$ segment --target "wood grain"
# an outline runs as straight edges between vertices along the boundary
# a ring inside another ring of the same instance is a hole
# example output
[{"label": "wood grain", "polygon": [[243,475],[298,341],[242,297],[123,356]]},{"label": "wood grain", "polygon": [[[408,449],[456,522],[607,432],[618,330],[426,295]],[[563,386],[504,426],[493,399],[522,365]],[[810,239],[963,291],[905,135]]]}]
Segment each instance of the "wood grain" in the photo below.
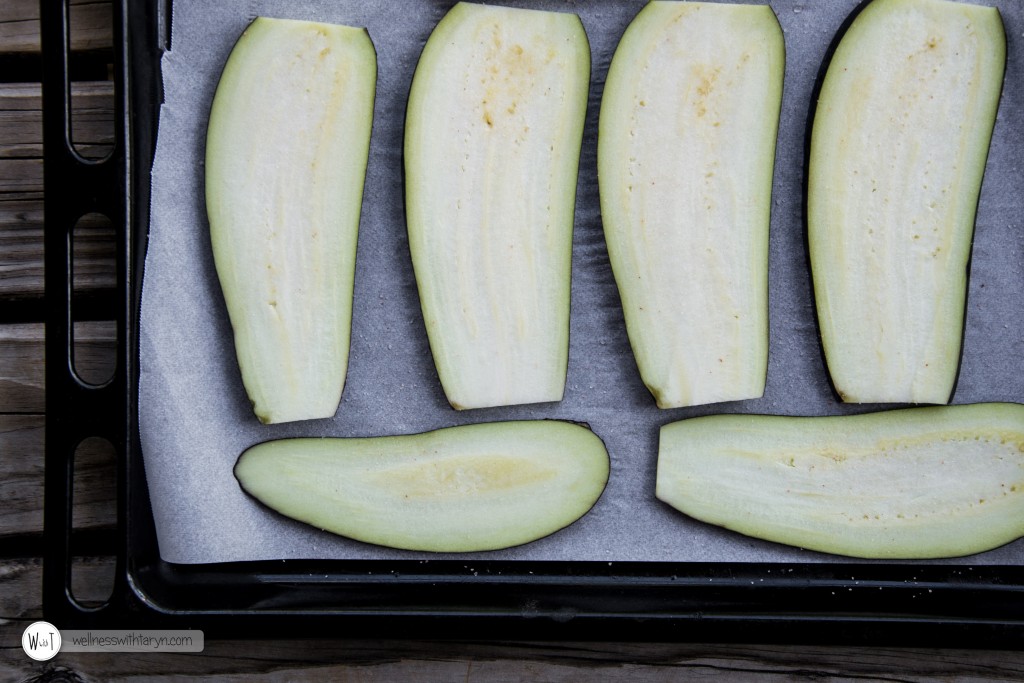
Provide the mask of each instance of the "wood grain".
[{"label": "wood grain", "polygon": [[[4,504],[0,509],[0,537],[40,532],[42,528],[44,455],[44,418],[39,415],[0,415],[0,449],[5,455],[0,461],[0,491]],[[0,607],[8,614],[5,603],[0,600]]]},{"label": "wood grain", "polygon": [[31,158],[29,159],[6,159],[0,160],[0,185],[8,192],[24,193],[29,192],[41,192],[43,185],[43,172],[42,159]]},{"label": "wood grain", "polygon": [[[44,325],[32,323],[0,325],[0,413],[41,413],[45,410]],[[109,376],[114,363],[115,333],[110,323],[100,322],[76,323],[75,368],[86,378]]]},{"label": "wood grain", "polygon": [[[13,199],[5,201],[0,194],[0,297],[19,297],[42,296],[44,292],[43,208],[40,200]],[[80,219],[73,229],[72,251],[74,286],[76,292],[89,292],[115,287],[115,254],[116,238],[115,229],[107,218],[98,214],[88,214]]]},{"label": "wood grain", "polygon": [[[5,53],[30,53],[40,51],[39,0],[3,0],[0,4],[0,44]],[[107,0],[70,0],[70,46],[73,51],[95,50],[110,47],[112,43],[111,3]]]},{"label": "wood grain", "polygon": [[[39,84],[0,84],[0,297],[37,297],[43,295],[43,202],[41,97]],[[84,292],[110,288],[115,285],[115,232],[108,218],[96,214],[90,214],[81,218],[73,230],[73,260],[75,291]],[[73,120],[80,135],[81,151],[95,157],[104,155],[111,148],[113,112],[113,87],[110,82],[74,84],[72,88]]]},{"label": "wood grain", "polygon": [[0,405],[5,413],[41,413],[45,410],[44,379],[43,326],[38,324],[0,326]]},{"label": "wood grain", "polygon": [[[45,417],[38,415],[0,415],[0,451],[6,454],[0,461],[0,497],[4,502],[0,509],[0,543],[6,537],[37,533],[43,530],[43,494]],[[90,439],[81,444],[74,454],[74,481],[72,518],[73,528],[83,530],[88,529],[113,528],[116,523],[116,486],[115,453],[108,442]]]},{"label": "wood grain", "polygon": [[[41,85],[37,83],[0,83],[0,159],[25,158],[41,158],[43,154],[42,141],[42,106]],[[88,158],[101,158],[111,151],[114,137],[113,119],[114,113],[114,84],[108,81],[76,82],[71,84],[72,124],[71,138],[77,151]]]}]

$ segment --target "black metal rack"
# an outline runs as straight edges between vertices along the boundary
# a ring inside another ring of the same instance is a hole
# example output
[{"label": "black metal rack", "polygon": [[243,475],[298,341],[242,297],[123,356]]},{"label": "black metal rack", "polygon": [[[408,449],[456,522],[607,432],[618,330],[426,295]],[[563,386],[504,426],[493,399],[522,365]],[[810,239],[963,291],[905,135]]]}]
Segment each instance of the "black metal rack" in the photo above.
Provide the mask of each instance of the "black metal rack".
[{"label": "black metal rack", "polygon": [[[46,297],[46,438],[44,604],[46,618],[62,628],[166,627],[203,629],[209,637],[346,635],[487,638],[874,643],[1018,648],[1024,641],[1024,567],[983,567],[866,563],[806,564],[580,563],[417,561],[270,561],[208,565],[173,565],[159,558],[138,436],[138,311],[149,216],[149,180],[161,94],[160,57],[166,44],[169,6],[146,0],[115,1],[116,146],[110,158],[94,163],[77,156],[69,142],[68,0],[43,0]],[[72,463],[76,445],[89,436],[106,437],[119,452],[115,587],[110,601],[92,610],[78,605],[70,592]],[[78,217],[93,211],[109,216],[117,228],[117,297],[108,316],[117,322],[118,369],[111,380],[98,388],[79,381],[73,370],[70,233]]]}]

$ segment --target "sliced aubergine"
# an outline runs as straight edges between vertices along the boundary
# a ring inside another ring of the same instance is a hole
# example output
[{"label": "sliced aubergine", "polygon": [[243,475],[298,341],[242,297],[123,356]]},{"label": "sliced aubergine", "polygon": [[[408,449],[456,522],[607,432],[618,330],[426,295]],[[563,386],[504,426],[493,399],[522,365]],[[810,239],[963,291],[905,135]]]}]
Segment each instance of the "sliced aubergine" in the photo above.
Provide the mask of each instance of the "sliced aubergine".
[{"label": "sliced aubergine", "polygon": [[823,80],[813,122],[808,173],[808,222],[810,255],[819,325],[829,373],[839,395],[847,402],[947,403],[951,398],[960,362],[965,314],[968,264],[977,205],[1004,73],[1006,48],[1003,26],[997,9],[943,0],[874,0],[855,17],[836,48]]},{"label": "sliced aubergine", "polygon": [[755,537],[824,552],[864,558],[918,559],[961,556],[989,550],[1024,535],[1024,405],[991,403],[902,409],[866,415],[831,417],[797,417],[722,415],[685,420],[662,427],[657,474],[657,497],[687,515]]},{"label": "sliced aubergine", "polygon": [[556,401],[562,398],[567,370],[571,253],[576,186],[590,69],[589,45],[580,19],[573,14],[459,3],[441,20],[427,41],[414,76],[407,111],[404,154],[408,230],[412,257],[430,347],[447,400],[457,409]]},{"label": "sliced aubergine", "polygon": [[576,521],[594,506],[608,481],[609,457],[601,440],[586,427],[560,421],[520,421],[452,427],[415,435],[363,438],[290,439],[261,443],[242,453],[234,472],[244,491],[286,516],[349,538],[392,548],[439,552],[487,551],[522,544],[548,535]]},{"label": "sliced aubergine", "polygon": [[357,234],[368,153],[376,80],[376,55],[366,30],[312,22],[258,18],[248,27],[234,47],[218,85],[209,122],[206,153],[206,199],[215,264],[234,333],[235,348],[243,382],[258,419],[267,423],[330,417],[337,411],[347,370]]},{"label": "sliced aubergine", "polygon": [[608,252],[622,303],[629,339],[643,380],[661,408],[669,408],[760,397],[765,388],[768,348],[768,238],[775,146],[779,120],[785,56],[782,29],[769,6],[653,1],[645,6],[626,30],[612,60],[601,104],[598,146],[600,201]]}]

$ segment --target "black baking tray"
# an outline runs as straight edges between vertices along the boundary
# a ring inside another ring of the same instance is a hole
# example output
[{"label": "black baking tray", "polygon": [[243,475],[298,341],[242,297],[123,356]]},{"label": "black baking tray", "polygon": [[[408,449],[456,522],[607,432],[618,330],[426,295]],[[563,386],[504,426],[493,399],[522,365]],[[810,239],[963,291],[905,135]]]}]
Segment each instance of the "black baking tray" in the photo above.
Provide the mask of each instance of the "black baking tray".
[{"label": "black baking tray", "polygon": [[[68,0],[42,0],[46,238],[46,434],[44,616],[60,628],[195,628],[212,638],[328,636],[381,637],[867,643],[1017,648],[1024,644],[1024,567],[863,563],[764,564],[756,563],[573,562],[423,561],[268,561],[197,565],[170,564],[159,555],[138,437],[138,314],[149,217],[149,181],[161,95],[160,57],[166,44],[171,1],[120,0],[114,2],[115,149],[109,158],[95,163],[77,157],[69,143]],[[111,380],[100,387],[85,384],[75,376],[72,354],[71,231],[79,217],[92,211],[108,215],[117,228],[117,294],[114,308],[102,316],[117,322],[117,370]],[[112,543],[73,534],[70,518],[74,451],[83,438],[106,438],[117,449],[117,528]],[[70,588],[72,556],[115,555],[115,587],[109,600],[99,607],[84,607],[75,601]]]}]

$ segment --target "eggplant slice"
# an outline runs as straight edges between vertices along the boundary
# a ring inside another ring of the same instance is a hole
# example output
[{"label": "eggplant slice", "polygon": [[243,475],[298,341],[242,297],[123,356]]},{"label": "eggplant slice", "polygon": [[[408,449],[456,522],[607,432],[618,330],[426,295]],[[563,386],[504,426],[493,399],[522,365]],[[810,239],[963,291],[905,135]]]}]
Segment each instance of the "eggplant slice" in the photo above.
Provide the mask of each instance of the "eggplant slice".
[{"label": "eggplant slice", "polygon": [[997,9],[940,0],[874,0],[857,15],[837,46],[822,83],[813,125],[808,172],[808,239],[819,326],[827,364],[836,392],[848,403],[946,403],[951,400],[961,356],[970,252],[976,211],[1005,68],[1005,34]]},{"label": "eggplant slice", "polygon": [[627,29],[613,57],[602,101],[599,132],[598,163],[602,215],[610,259],[621,298],[628,334],[643,380],[662,409],[761,397],[765,388],[768,351],[768,238],[775,148],[780,112],[785,56],[782,29],[769,6],[655,1],[645,6]]},{"label": "eggplant slice", "polygon": [[415,73],[408,105],[404,148],[407,217],[411,254],[430,346],[445,395],[456,410],[562,400],[567,370],[572,236],[578,168],[589,82],[590,51],[580,18],[572,14],[459,3],[442,19],[426,43]]},{"label": "eggplant slice", "polygon": [[350,337],[356,244],[371,129],[376,79],[376,54],[364,29],[302,21],[256,18],[236,43],[219,82],[210,116],[206,153],[206,200],[215,264],[233,329],[237,359],[245,388],[258,418],[265,424],[334,416],[337,411],[347,371]]},{"label": "eggplant slice", "polygon": [[368,543],[403,549],[440,552],[462,552],[498,549],[525,543],[548,535],[576,521],[595,504],[607,484],[610,460],[602,441],[586,427],[559,421],[513,421],[452,427],[414,435],[362,438],[286,439],[259,444],[242,453],[234,472],[242,488],[261,502],[287,516],[328,531]]},{"label": "eggplant slice", "polygon": [[1024,404],[991,403],[967,405],[922,407],[851,416],[805,417],[722,415],[695,418],[666,425],[660,433],[656,497],[689,516],[751,536],[818,551],[864,558],[917,559],[961,556],[989,550],[1024,535]]}]

